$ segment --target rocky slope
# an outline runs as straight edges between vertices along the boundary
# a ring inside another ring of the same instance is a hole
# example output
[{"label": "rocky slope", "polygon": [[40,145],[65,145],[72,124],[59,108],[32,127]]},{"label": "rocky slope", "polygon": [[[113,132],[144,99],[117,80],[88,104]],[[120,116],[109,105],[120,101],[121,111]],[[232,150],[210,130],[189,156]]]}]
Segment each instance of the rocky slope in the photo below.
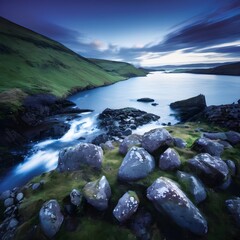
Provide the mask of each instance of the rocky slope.
[{"label": "rocky slope", "polygon": [[[1,196],[1,215],[0,236],[5,239],[96,239],[124,239],[179,239],[214,240],[237,239],[240,233],[238,227],[240,216],[239,208],[240,176],[240,133],[234,132],[224,132],[217,126],[193,123],[184,124],[150,131],[137,138],[130,135],[121,142],[112,142],[112,147],[107,149],[108,142],[101,145],[104,150],[103,155],[101,148],[91,144],[80,144],[63,150],[59,157],[59,164],[60,172],[56,170],[37,177],[23,187],[4,192]],[[213,154],[222,145],[222,151],[218,153],[218,158]],[[71,166],[63,171],[63,162]],[[163,163],[169,163],[167,168],[162,169]],[[135,143],[128,139],[138,139]],[[90,153],[95,156],[88,159]],[[205,138],[207,142],[199,139]],[[122,152],[123,146],[126,151]],[[175,167],[171,168],[173,162]],[[178,160],[176,165],[176,156]]]}]

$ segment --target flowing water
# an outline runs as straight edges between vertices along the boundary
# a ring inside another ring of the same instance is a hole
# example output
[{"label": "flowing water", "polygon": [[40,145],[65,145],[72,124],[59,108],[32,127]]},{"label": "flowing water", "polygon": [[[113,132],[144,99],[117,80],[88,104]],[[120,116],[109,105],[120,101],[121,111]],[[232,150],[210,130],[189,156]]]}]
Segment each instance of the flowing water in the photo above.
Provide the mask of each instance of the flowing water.
[{"label": "flowing water", "polygon": [[[235,102],[240,98],[240,77],[230,76],[205,75],[178,73],[173,73],[153,72],[144,77],[137,77],[111,85],[81,92],[70,97],[69,100],[73,101],[80,108],[94,109],[94,112],[82,114],[80,118],[70,121],[71,127],[62,138],[47,140],[34,144],[23,162],[11,169],[0,183],[0,192],[14,187],[23,185],[33,177],[40,174],[57,168],[58,152],[64,147],[71,146],[81,141],[89,142],[97,135],[101,133],[97,126],[97,115],[106,108],[117,108],[132,107],[161,116],[160,120],[154,123],[139,128],[134,132],[142,133],[156,127],[160,127],[162,123],[166,123],[170,122],[174,125],[177,121],[172,114],[173,113],[169,107],[170,103],[176,101],[192,97],[201,94],[206,96],[207,105],[217,105]],[[154,106],[149,103],[136,102],[136,100],[143,97],[149,97],[154,99],[160,105]],[[79,138],[85,138],[85,140],[79,140]]]}]

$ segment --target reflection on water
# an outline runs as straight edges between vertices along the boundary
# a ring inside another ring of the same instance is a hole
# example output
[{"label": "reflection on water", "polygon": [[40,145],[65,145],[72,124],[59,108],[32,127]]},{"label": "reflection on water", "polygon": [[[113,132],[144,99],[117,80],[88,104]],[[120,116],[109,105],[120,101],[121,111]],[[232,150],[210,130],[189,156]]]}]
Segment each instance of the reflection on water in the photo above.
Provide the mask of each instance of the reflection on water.
[{"label": "reflection on water", "polygon": [[[81,114],[81,118],[69,122],[71,126],[68,132],[62,138],[58,139],[47,140],[33,145],[31,150],[23,162],[11,170],[5,178],[0,184],[0,192],[4,190],[23,185],[33,177],[47,171],[55,169],[57,165],[58,156],[60,149],[77,144],[81,141],[89,142],[101,132],[97,127],[96,119],[98,114],[106,108],[113,108],[134,107],[161,116],[157,122],[143,126],[133,132],[141,134],[147,131],[161,126],[161,123],[176,123],[175,117],[171,116],[172,112],[169,107],[169,103],[179,100],[195,96],[201,93],[205,95],[208,105],[216,105],[235,102],[239,99],[240,86],[238,77],[230,76],[201,75],[193,74],[165,74],[162,72],[155,72],[145,77],[141,77],[133,78],[127,81],[123,81],[110,86],[84,91],[69,98],[81,108],[93,109],[94,113]],[[136,100],[143,97],[149,97],[154,99],[158,106],[153,106],[149,103],[136,102]]]}]

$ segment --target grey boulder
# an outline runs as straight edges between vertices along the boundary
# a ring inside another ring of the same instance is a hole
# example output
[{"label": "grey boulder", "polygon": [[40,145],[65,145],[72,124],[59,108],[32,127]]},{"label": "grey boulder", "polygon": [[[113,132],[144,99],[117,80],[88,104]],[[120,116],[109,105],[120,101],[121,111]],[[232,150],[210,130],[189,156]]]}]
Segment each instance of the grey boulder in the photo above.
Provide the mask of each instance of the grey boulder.
[{"label": "grey boulder", "polygon": [[81,143],[73,147],[66,148],[60,151],[59,155],[58,164],[58,168],[60,172],[69,171],[75,171],[81,169],[82,165],[87,165],[93,167],[97,169],[100,169],[102,165],[103,157],[103,153],[102,148],[93,144],[87,143]]},{"label": "grey boulder", "polygon": [[239,143],[240,143],[240,133],[238,132],[233,131],[229,131],[225,133],[227,137],[227,141],[234,145],[235,145]]},{"label": "grey boulder", "polygon": [[188,161],[188,164],[191,170],[195,172],[201,179],[205,183],[210,186],[216,186],[221,184],[227,179],[229,172],[227,165],[221,158],[212,156],[207,153],[201,153],[196,156]]},{"label": "grey boulder", "polygon": [[142,138],[142,136],[137,134],[134,134],[130,135],[124,138],[124,139],[120,145],[119,148],[119,153],[123,155],[124,155],[128,152],[131,147],[136,146],[141,146]]},{"label": "grey boulder", "polygon": [[150,153],[152,153],[159,149],[160,147],[168,145],[172,143],[173,141],[173,139],[169,132],[166,129],[162,128],[156,128],[158,129],[149,130],[151,131],[147,132],[143,135],[142,142],[142,147]]},{"label": "grey boulder", "polygon": [[106,210],[108,207],[108,203],[109,199],[111,196],[111,189],[109,184],[105,176],[102,176],[101,179],[95,180],[97,181],[90,182],[85,185],[83,189],[83,194],[86,199],[88,203],[97,209],[101,211]]},{"label": "grey boulder", "polygon": [[120,198],[116,206],[113,211],[113,214],[116,219],[120,222],[123,222],[127,220],[137,211],[139,204],[139,199],[137,195],[134,191],[128,191]]},{"label": "grey boulder", "polygon": [[200,212],[181,190],[179,188],[176,183],[169,179],[168,178],[160,177],[147,189],[147,198],[152,201],[157,210],[161,212],[162,211],[166,213],[177,225],[190,231],[195,234],[199,235],[203,235],[207,233],[208,229],[207,222]]},{"label": "grey boulder", "polygon": [[237,225],[240,227],[240,198],[233,198],[235,199],[230,199],[225,201],[225,205],[226,203],[227,208],[235,220]]},{"label": "grey boulder", "polygon": [[175,138],[172,140],[174,140],[173,144],[174,142],[174,146],[175,146],[182,149],[182,148],[186,148],[187,144],[183,139],[179,138]]},{"label": "grey boulder", "polygon": [[151,172],[154,170],[155,166],[155,161],[154,159],[145,149],[137,147],[132,147],[128,152],[126,156],[125,156],[121,165],[118,172],[118,179],[122,181],[131,181],[138,180],[145,177]]},{"label": "grey boulder", "polygon": [[174,149],[170,148],[168,148],[164,153],[160,155],[159,162],[159,168],[162,170],[173,170],[178,168],[181,164],[180,158],[178,154]]},{"label": "grey boulder", "polygon": [[223,153],[224,149],[224,146],[221,144],[217,142],[204,137],[202,137],[198,139],[193,143],[192,149],[200,153],[208,153],[213,156],[219,156]]},{"label": "grey boulder", "polygon": [[81,204],[82,200],[82,194],[77,189],[73,189],[70,194],[70,199],[72,204],[76,206],[79,206]]},{"label": "grey boulder", "polygon": [[197,204],[205,200],[207,196],[207,194],[204,186],[200,179],[191,174],[180,171],[178,171],[177,174],[177,176],[179,180],[179,182],[183,183],[194,198],[196,204]]},{"label": "grey boulder", "polygon": [[45,203],[44,203],[39,213],[40,222],[41,228],[46,236],[50,238],[51,238],[56,235],[60,228],[64,219],[64,218],[61,212],[60,207],[57,201],[55,200],[51,200]]},{"label": "grey boulder", "polygon": [[235,176],[237,172],[236,170],[236,166],[234,162],[231,160],[226,160],[226,163],[229,169],[229,170],[231,176]]}]

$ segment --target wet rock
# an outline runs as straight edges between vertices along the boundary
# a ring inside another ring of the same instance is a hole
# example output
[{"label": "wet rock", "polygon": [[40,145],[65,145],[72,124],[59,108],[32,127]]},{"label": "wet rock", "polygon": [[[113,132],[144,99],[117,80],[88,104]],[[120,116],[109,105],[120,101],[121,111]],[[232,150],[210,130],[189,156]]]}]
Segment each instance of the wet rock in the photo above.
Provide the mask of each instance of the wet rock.
[{"label": "wet rock", "polygon": [[118,203],[114,209],[113,212],[114,217],[120,222],[123,222],[129,219],[137,210],[139,204],[139,200],[137,194],[133,191],[128,191],[119,199]]},{"label": "wet rock", "polygon": [[236,167],[235,163],[231,160],[226,160],[226,163],[229,169],[230,174],[231,176],[235,176],[236,174]]},{"label": "wet rock", "polygon": [[17,194],[16,199],[18,202],[22,201],[24,197],[23,193],[21,192]]},{"label": "wet rock", "polygon": [[181,121],[185,121],[188,119],[204,110],[206,107],[206,103],[205,96],[201,94],[200,95],[188,99],[175,102],[170,104],[170,107],[176,111],[179,115],[179,117]]},{"label": "wet rock", "polygon": [[103,152],[101,148],[93,144],[87,143],[81,143],[73,147],[66,148],[60,151],[59,155],[58,164],[58,168],[60,172],[71,171],[75,171],[81,169],[82,165],[87,165],[93,167],[97,169],[100,169],[102,165],[103,157]]},{"label": "wet rock", "polygon": [[4,204],[5,208],[7,208],[13,205],[14,205],[14,198],[10,198],[12,197],[8,198],[4,200]]},{"label": "wet rock", "polygon": [[61,212],[60,207],[57,201],[55,200],[51,200],[45,203],[44,203],[39,213],[40,222],[41,228],[46,236],[50,238],[52,238],[59,230],[61,226],[64,219],[64,218]]},{"label": "wet rock", "polygon": [[151,238],[151,234],[150,229],[152,222],[152,217],[150,213],[142,209],[139,211],[134,215],[130,225],[133,232],[134,232],[138,239],[143,240],[150,240]]},{"label": "wet rock", "polygon": [[179,138],[173,138],[174,143],[173,141],[174,145],[175,146],[182,149],[185,148],[186,148],[187,144],[183,139]]},{"label": "wet rock", "polygon": [[177,176],[180,182],[181,182],[187,186],[188,190],[194,198],[196,204],[197,204],[205,200],[207,196],[207,194],[204,186],[200,179],[199,179],[195,176],[191,174],[180,171],[178,171],[177,174]]},{"label": "wet rock", "polygon": [[118,179],[122,181],[133,181],[138,180],[145,177],[151,172],[152,172],[155,166],[155,162],[154,159],[145,149],[137,147],[132,147],[126,155],[123,160],[118,172]]},{"label": "wet rock", "polygon": [[190,231],[195,234],[199,235],[203,235],[207,233],[208,229],[207,222],[198,209],[194,205],[172,180],[163,177],[159,177],[147,190],[147,196],[149,200],[151,200],[158,211],[164,211],[177,225]]},{"label": "wet rock", "polygon": [[160,105],[157,103],[153,103],[150,105],[155,106]]},{"label": "wet rock", "polygon": [[102,176],[101,179],[95,180],[97,181],[90,182],[85,185],[83,189],[83,194],[86,199],[88,203],[97,209],[101,211],[106,210],[108,207],[108,202],[111,196],[111,189],[109,184],[105,176]]},{"label": "wet rock", "polygon": [[132,134],[132,130],[129,128],[125,129],[123,132],[122,130],[122,135],[127,136],[128,136]]},{"label": "wet rock", "polygon": [[235,220],[236,224],[240,227],[240,198],[238,197],[239,198],[230,199],[225,201],[226,206],[229,211]]},{"label": "wet rock", "polygon": [[120,143],[119,149],[119,153],[123,155],[124,155],[128,152],[131,147],[136,146],[141,146],[142,136],[137,134],[132,134],[132,135],[125,137],[121,144]]},{"label": "wet rock", "polygon": [[82,194],[80,193],[81,192],[75,189],[73,189],[70,194],[71,203],[76,206],[79,206],[81,204],[82,200]]},{"label": "wet rock", "polygon": [[229,172],[228,168],[226,164],[222,159],[218,157],[214,157],[206,153],[201,153],[196,156],[188,161],[188,164],[191,170],[195,172],[201,179],[203,182],[210,186],[217,186],[223,183],[227,179]]},{"label": "wet rock", "polygon": [[154,102],[154,99],[150,98],[146,98],[148,97],[144,98],[137,99],[138,102]]},{"label": "wet rock", "polygon": [[160,155],[159,162],[159,168],[162,170],[173,170],[178,168],[179,166],[180,168],[181,163],[179,155],[174,149],[170,148],[168,148],[164,153]]},{"label": "wet rock", "polygon": [[106,134],[101,134],[99,135],[95,138],[94,139],[92,142],[93,144],[98,145],[99,145],[108,141],[109,140],[109,136]]},{"label": "wet rock", "polygon": [[207,139],[208,138],[202,137],[198,139],[193,143],[192,149],[200,153],[207,153],[213,156],[219,156],[223,153],[224,149],[223,145],[222,145],[215,141]]},{"label": "wet rock", "polygon": [[142,147],[150,153],[152,153],[161,147],[165,145],[165,146],[171,144],[173,140],[172,136],[170,134],[166,129],[162,128],[156,128],[158,129],[149,130],[151,131],[147,132],[143,135],[142,142]]}]

